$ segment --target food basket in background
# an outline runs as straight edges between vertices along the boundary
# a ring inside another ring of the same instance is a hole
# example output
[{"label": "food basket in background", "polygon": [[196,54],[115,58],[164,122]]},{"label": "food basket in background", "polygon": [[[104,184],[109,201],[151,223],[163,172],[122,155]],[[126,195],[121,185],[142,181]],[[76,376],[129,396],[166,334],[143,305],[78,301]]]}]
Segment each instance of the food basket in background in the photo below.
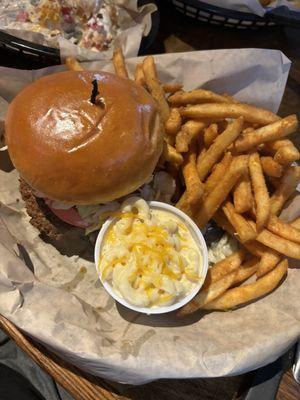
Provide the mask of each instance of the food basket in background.
[{"label": "food basket in background", "polygon": [[[61,63],[60,53],[59,49],[34,43],[11,35],[0,30],[0,65],[14,68],[27,69],[37,69],[53,65],[57,65]],[[153,42],[157,34],[159,25],[159,14],[157,10],[151,14],[151,28],[147,36],[142,38],[139,50],[139,54],[142,54]],[[150,4],[156,4],[156,0],[138,0],[137,5],[140,7]]]},{"label": "food basket in background", "polygon": [[238,29],[257,29],[263,27],[268,27],[276,25],[283,25],[300,29],[300,12],[293,11],[284,6],[271,9],[266,13],[264,17],[261,17],[252,13],[232,10],[216,6],[197,0],[168,0],[171,6],[181,13],[200,22],[203,22],[219,26]]}]

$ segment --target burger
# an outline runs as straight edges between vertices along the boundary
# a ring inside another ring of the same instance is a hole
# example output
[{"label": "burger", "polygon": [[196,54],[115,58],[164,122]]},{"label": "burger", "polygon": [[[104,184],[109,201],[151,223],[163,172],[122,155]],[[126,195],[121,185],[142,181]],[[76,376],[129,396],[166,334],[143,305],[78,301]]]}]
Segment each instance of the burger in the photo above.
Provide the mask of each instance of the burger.
[{"label": "burger", "polygon": [[164,172],[156,169],[162,151],[163,137],[159,115],[155,102],[147,91],[130,80],[105,72],[83,71],[66,71],[42,77],[25,88],[14,98],[8,109],[5,125],[5,137],[10,158],[20,175],[20,191],[32,224],[45,234],[53,238],[58,238],[67,223],[91,231],[100,226],[107,211],[117,209],[122,199],[136,191],[145,197],[153,197],[159,186],[165,188],[159,190],[161,194],[165,189],[170,197],[174,186],[172,179]]}]

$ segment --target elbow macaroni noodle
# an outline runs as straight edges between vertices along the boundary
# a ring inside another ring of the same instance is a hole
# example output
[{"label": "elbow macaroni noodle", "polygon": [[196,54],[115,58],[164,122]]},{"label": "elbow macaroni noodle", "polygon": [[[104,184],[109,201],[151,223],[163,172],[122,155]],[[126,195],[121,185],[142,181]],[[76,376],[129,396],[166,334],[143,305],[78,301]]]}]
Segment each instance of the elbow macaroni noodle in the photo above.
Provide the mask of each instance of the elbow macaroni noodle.
[{"label": "elbow macaroni noodle", "polygon": [[106,234],[102,245],[99,263],[98,267],[103,281],[108,281],[112,286],[115,292],[131,304],[140,307],[171,305],[180,298],[184,297],[189,294],[198,283],[201,277],[202,256],[196,242],[187,228],[178,217],[166,211],[151,209],[143,199],[137,198],[130,198],[123,203],[120,212],[111,214],[118,218],[110,227]]}]

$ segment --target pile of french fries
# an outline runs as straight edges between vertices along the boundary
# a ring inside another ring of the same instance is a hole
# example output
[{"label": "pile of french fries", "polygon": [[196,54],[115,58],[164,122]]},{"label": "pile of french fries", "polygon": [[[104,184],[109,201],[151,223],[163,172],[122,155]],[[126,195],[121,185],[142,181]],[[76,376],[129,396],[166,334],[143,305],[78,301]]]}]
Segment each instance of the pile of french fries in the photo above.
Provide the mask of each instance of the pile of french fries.
[{"label": "pile of french fries", "polygon": [[[196,89],[189,92],[183,91],[181,83],[165,84],[160,82],[153,57],[148,55],[142,63],[137,65],[134,76],[135,82],[147,89],[157,103],[164,129],[164,148],[160,162],[176,179],[183,181],[185,189],[175,205],[190,216],[201,229],[212,219],[230,235],[236,238],[240,243],[239,250],[210,268],[204,286],[195,298],[178,312],[181,317],[201,309],[206,310],[228,310],[262,297],[275,289],[287,274],[288,266],[288,258],[300,259],[300,218],[288,223],[278,217],[287,202],[296,192],[296,187],[300,180],[300,167],[295,164],[300,158],[299,152],[292,142],[285,137],[297,131],[298,125],[296,114],[281,118],[270,111],[242,103],[227,94],[219,94],[203,89]],[[116,74],[128,78],[128,74],[122,53],[119,49],[114,52],[113,61]],[[252,277],[251,283],[243,283]],[[75,63],[76,69],[81,68]]]},{"label": "pile of french fries", "polygon": [[262,6],[267,6],[274,0],[259,0]]}]

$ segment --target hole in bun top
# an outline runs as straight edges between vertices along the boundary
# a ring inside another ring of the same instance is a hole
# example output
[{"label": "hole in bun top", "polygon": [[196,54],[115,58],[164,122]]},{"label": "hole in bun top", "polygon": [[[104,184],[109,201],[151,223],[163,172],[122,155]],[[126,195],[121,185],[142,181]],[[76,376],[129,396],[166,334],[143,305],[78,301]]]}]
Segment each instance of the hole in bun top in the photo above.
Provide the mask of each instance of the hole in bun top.
[{"label": "hole in bun top", "polygon": [[[132,192],[148,180],[156,165],[162,150],[162,135],[157,108],[153,99],[143,88],[136,85],[133,81],[105,72],[79,71],[68,71],[50,75],[39,79],[20,92],[11,103],[8,110],[5,129],[9,153],[14,165],[24,179],[35,189],[49,198],[72,204],[94,204],[107,202]],[[91,103],[92,82],[97,79],[100,101],[95,104]]]}]

